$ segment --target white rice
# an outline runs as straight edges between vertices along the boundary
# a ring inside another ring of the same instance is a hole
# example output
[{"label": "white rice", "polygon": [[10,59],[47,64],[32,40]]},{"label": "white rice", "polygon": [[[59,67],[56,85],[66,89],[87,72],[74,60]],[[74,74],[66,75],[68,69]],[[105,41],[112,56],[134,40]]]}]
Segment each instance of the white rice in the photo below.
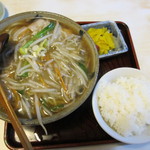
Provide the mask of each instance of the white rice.
[{"label": "white rice", "polygon": [[117,131],[120,134],[124,136],[128,136],[139,135],[150,125],[150,82],[147,80],[143,78],[124,77],[120,77],[115,81],[111,82],[105,81],[102,82],[98,90],[97,97],[98,95],[98,103],[102,117],[108,123],[110,127]]}]

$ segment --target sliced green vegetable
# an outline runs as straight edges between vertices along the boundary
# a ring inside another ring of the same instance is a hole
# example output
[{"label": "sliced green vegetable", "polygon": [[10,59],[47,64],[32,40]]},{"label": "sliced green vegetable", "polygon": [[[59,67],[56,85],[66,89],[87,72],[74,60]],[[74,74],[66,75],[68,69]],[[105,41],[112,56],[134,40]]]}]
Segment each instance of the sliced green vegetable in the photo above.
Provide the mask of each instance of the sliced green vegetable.
[{"label": "sliced green vegetable", "polygon": [[45,99],[41,98],[40,97],[40,101],[41,103],[44,107],[52,112],[57,112],[61,109],[64,108],[64,104],[60,104],[55,106],[52,106],[48,105],[48,104]]},{"label": "sliced green vegetable", "polygon": [[64,108],[64,104],[60,104],[55,106],[54,106],[49,109],[53,112],[56,112],[61,109]]},{"label": "sliced green vegetable", "polygon": [[28,47],[36,40],[46,35],[48,31],[49,31],[53,30],[55,26],[55,22],[51,22],[50,24],[40,31],[35,35],[26,43],[19,49],[19,52],[22,54],[27,54],[28,50]]},{"label": "sliced green vegetable", "polygon": [[79,67],[84,71],[88,78],[88,79],[92,79],[94,76],[95,72],[91,73],[87,70],[89,69],[83,64],[84,63],[78,62]]},{"label": "sliced green vegetable", "polygon": [[83,63],[79,62],[78,64],[81,69],[86,73],[87,76],[88,74],[88,69],[87,68]]},{"label": "sliced green vegetable", "polygon": [[19,77],[28,77],[28,72],[24,72],[26,73],[24,73]]},{"label": "sliced green vegetable", "polygon": [[48,109],[48,105],[45,99],[41,98],[40,97],[40,101],[42,105]]},{"label": "sliced green vegetable", "polygon": [[46,47],[48,43],[47,39],[43,40],[40,44],[40,47]]},{"label": "sliced green vegetable", "polygon": [[46,49],[46,47],[48,43],[48,40],[46,39],[44,40],[40,43],[40,44],[35,46],[35,48],[33,45],[32,52],[31,53],[35,56],[36,56],[40,55],[41,51],[47,50]]},{"label": "sliced green vegetable", "polygon": [[[20,77],[28,77],[29,73],[28,75],[28,72],[26,72],[21,75],[17,75]],[[23,67],[29,64],[29,62],[25,60],[24,60],[22,64],[22,68]]]},{"label": "sliced green vegetable", "polygon": [[16,91],[22,95],[24,94],[24,90],[18,90]]},{"label": "sliced green vegetable", "polygon": [[23,60],[23,62],[22,66],[25,66],[29,64],[30,63],[26,60]]}]

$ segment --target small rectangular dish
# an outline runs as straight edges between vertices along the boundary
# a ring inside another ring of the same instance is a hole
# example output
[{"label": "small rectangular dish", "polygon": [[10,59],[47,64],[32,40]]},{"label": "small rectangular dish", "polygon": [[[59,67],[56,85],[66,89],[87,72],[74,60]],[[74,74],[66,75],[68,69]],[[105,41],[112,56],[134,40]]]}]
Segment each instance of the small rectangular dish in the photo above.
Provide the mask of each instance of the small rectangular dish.
[{"label": "small rectangular dish", "polygon": [[127,52],[128,50],[128,48],[122,35],[120,31],[120,30],[115,22],[111,21],[102,21],[100,22],[91,23],[83,25],[82,24],[82,28],[87,31],[91,28],[100,29],[107,28],[108,30],[108,32],[112,33],[114,41],[115,48],[114,49],[110,49],[107,54],[99,54],[99,58],[106,58],[116,55]]}]

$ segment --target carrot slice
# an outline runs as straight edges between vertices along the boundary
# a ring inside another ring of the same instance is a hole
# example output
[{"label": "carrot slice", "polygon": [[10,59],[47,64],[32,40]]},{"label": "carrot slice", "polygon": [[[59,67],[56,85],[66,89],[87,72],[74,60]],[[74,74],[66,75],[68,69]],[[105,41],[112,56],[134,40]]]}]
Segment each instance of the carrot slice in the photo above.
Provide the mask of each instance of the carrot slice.
[{"label": "carrot slice", "polygon": [[55,67],[54,68],[55,72],[58,76],[60,80],[61,85],[65,91],[66,93],[67,91],[67,87],[64,82],[59,69]]}]

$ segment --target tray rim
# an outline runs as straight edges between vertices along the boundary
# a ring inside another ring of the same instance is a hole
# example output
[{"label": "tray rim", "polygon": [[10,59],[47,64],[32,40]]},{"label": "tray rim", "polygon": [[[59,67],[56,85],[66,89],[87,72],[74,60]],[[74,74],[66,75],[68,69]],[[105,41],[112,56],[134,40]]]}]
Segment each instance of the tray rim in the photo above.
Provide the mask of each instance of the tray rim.
[{"label": "tray rim", "polygon": [[[33,145],[34,149],[40,150],[38,149],[45,149],[49,148],[47,149],[60,148],[67,148],[72,147],[83,146],[94,145],[103,144],[120,143],[120,142],[114,139],[109,140],[109,139],[107,140],[98,141],[100,140],[96,141],[80,142],[79,142],[59,144],[58,145],[56,144],[49,146],[50,145],[42,146],[34,146]],[[131,46],[131,50],[133,54],[134,61],[137,69],[140,69],[139,63],[137,57],[134,46],[130,31],[128,26],[125,22],[121,21],[116,21],[115,20],[116,24],[121,24],[125,26],[127,30],[127,34],[129,39],[130,39]],[[4,127],[4,142],[8,149],[9,148],[11,150],[15,149],[18,150],[24,149],[21,147],[22,148],[18,147],[14,147],[10,145],[9,144],[7,141],[7,137],[6,133],[7,127],[9,123],[5,122]],[[91,23],[100,22],[98,21],[76,21],[79,25]]]}]

